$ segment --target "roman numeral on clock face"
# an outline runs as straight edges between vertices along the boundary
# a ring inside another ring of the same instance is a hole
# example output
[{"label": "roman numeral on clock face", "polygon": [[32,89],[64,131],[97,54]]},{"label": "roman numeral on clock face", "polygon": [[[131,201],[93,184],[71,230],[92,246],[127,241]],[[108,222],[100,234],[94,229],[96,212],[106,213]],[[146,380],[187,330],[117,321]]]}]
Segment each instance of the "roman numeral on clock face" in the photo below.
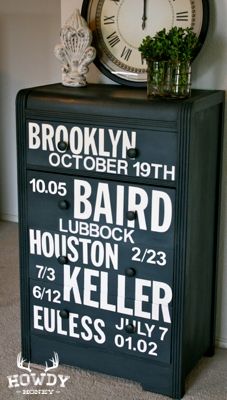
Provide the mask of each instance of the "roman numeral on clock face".
[{"label": "roman numeral on clock face", "polygon": [[176,20],[179,21],[188,21],[189,19],[189,13],[188,11],[184,11],[182,12],[177,12],[176,15]]},{"label": "roman numeral on clock face", "polygon": [[132,53],[132,49],[128,48],[125,46],[121,54],[121,58],[123,58],[127,61],[128,61]]},{"label": "roman numeral on clock face", "polygon": [[144,65],[146,63],[144,58],[141,53],[141,64]]},{"label": "roman numeral on clock face", "polygon": [[107,35],[107,39],[111,47],[113,47],[120,42],[120,39],[115,30],[113,33],[108,36]]},{"label": "roman numeral on clock face", "polygon": [[110,0],[117,5],[119,5],[120,0]]},{"label": "roman numeral on clock face", "polygon": [[106,25],[110,24],[114,24],[115,22],[115,16],[111,16],[107,17],[109,16],[104,16],[104,24]]}]

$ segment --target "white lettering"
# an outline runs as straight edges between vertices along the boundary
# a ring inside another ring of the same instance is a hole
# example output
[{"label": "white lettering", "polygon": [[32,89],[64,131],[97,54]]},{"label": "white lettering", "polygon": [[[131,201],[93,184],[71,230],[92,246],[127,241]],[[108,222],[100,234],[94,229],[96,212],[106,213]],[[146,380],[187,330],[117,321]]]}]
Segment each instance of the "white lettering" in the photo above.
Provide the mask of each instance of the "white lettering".
[{"label": "white lettering", "polygon": [[41,145],[41,141],[39,137],[40,132],[40,128],[39,124],[35,123],[29,122],[28,126],[28,130],[29,148],[32,149],[39,149],[40,145]]},{"label": "white lettering", "polygon": [[[159,320],[160,309],[161,307],[164,322],[166,322],[170,323],[171,321],[168,304],[171,302],[172,298],[172,291],[170,287],[170,286],[165,283],[156,281],[154,281],[153,284],[153,290],[152,307],[152,311],[153,319],[155,320]],[[161,292],[165,292],[163,296],[161,296]]]},{"label": "white lettering", "polygon": [[98,156],[107,158],[111,157],[116,159],[121,157],[126,160],[128,148],[136,148],[136,132],[134,131],[129,132],[125,130],[116,130],[116,132],[111,128],[83,127],[74,126],[71,128],[61,124],[56,127],[50,124],[34,122],[29,122],[28,127],[29,145],[29,149],[33,149],[36,150],[40,148],[45,151],[54,151],[61,152],[58,147],[58,142],[63,141],[68,144],[70,152],[75,155],[83,154],[89,156]]},{"label": "white lettering", "polygon": [[[172,220],[172,204],[171,200],[169,196],[166,192],[154,190],[152,192],[152,203],[151,224],[151,230],[157,232],[166,232],[169,228],[171,224]],[[160,222],[160,213],[161,201],[163,203],[164,211],[164,215],[163,220],[164,221]]]},{"label": "white lettering", "polygon": [[[123,225],[124,219],[124,198],[128,196],[128,210],[136,213],[138,226],[142,230],[150,230],[154,232],[159,232],[163,233],[169,230],[172,220],[172,204],[170,196],[166,192],[158,190],[151,190],[151,196],[149,196],[149,191],[135,186],[126,186],[125,188],[121,185],[117,185],[113,188],[107,183],[98,183],[97,187],[93,186],[87,181],[76,179],[74,181],[74,218],[83,220],[91,218],[96,222],[102,223],[103,216],[106,223],[111,224],[115,223],[119,225]],[[150,227],[148,227],[147,218],[149,211],[151,207],[151,218]],[[126,222],[128,227],[134,227],[136,222],[128,220]],[[95,198],[91,201],[92,194]],[[162,220],[160,219],[163,213]],[[115,215],[115,221],[113,217]]]}]

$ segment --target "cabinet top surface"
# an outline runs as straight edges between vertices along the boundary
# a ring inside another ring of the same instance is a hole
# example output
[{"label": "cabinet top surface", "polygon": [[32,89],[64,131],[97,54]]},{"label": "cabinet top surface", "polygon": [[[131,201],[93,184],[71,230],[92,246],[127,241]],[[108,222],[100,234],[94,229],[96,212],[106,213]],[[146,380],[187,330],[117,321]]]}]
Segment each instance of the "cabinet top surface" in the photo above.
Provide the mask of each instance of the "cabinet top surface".
[{"label": "cabinet top surface", "polygon": [[116,85],[89,84],[85,87],[79,88],[65,87],[61,83],[25,89],[20,92],[26,99],[25,104],[25,108],[29,110],[39,110],[48,111],[81,113],[120,116],[126,113],[129,117],[140,118],[158,119],[163,118],[170,121],[175,120],[180,108],[187,106],[197,109],[208,107],[222,102],[224,97],[224,92],[217,90],[193,90],[190,98],[184,100],[162,99],[147,99],[146,88],[133,88]]}]

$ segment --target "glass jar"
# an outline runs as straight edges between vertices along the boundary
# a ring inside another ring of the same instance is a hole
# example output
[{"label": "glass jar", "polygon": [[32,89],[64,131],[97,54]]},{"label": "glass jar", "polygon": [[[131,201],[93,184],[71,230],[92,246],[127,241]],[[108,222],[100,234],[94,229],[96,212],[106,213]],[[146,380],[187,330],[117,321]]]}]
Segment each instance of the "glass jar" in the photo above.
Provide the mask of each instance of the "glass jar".
[{"label": "glass jar", "polygon": [[190,96],[191,92],[191,66],[190,62],[182,62],[160,61],[147,60],[147,93],[148,97],[153,97],[157,96],[160,97],[181,98],[185,98]]}]

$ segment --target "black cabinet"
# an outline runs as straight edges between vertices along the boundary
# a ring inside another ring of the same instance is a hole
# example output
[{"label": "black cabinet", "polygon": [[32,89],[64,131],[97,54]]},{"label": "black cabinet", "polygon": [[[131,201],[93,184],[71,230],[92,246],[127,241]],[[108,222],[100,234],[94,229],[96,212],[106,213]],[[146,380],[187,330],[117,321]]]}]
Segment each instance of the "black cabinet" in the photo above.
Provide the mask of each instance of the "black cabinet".
[{"label": "black cabinet", "polygon": [[22,90],[17,98],[18,175],[20,230],[22,349],[23,357],[35,363],[43,363],[56,351],[61,362],[138,381],[146,389],[178,398],[183,395],[185,376],[204,354],[212,355],[214,348],[215,289],[217,261],[219,193],[224,95],[223,91],[194,91],[191,98],[182,101],[148,100],[144,89],[135,89],[109,85],[90,85],[85,88],[72,89],[58,84]]}]

